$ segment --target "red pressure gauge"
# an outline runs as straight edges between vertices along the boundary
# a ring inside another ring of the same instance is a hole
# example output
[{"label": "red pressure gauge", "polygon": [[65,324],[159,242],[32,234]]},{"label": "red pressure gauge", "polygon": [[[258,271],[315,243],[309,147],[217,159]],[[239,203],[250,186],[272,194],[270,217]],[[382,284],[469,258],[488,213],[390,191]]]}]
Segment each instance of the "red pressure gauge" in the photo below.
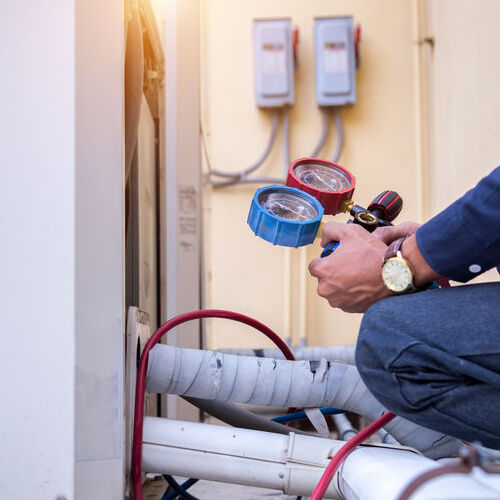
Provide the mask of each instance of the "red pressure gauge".
[{"label": "red pressure gauge", "polygon": [[320,202],[324,209],[326,215],[333,215],[345,211],[345,207],[340,207],[343,202],[351,200],[355,186],[355,178],[349,171],[333,162],[327,160],[315,158],[301,158],[291,163],[289,169],[286,185],[292,187],[297,188],[312,195]]}]

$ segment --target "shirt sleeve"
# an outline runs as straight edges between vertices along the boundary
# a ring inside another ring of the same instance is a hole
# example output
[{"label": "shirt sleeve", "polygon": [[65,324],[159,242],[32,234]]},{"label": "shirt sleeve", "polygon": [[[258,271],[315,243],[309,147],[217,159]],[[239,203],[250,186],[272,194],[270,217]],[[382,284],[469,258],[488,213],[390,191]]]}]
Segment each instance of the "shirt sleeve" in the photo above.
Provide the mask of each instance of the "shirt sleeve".
[{"label": "shirt sleeve", "polygon": [[495,266],[500,266],[500,168],[499,166],[472,189],[418,229],[416,235],[418,247],[424,258],[433,269],[442,276],[456,281],[465,282]]}]

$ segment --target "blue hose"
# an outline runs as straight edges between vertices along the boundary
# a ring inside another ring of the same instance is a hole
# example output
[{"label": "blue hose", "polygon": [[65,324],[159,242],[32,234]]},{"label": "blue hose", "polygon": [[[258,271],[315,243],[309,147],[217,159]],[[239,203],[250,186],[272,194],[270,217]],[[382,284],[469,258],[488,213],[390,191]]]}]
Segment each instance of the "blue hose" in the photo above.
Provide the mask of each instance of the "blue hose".
[{"label": "blue hose", "polygon": [[162,500],[172,500],[179,496],[187,500],[198,500],[198,499],[186,491],[188,489],[198,481],[198,479],[191,478],[186,481],[181,485],[170,475],[165,475],[163,476],[168,483],[173,489],[174,491],[168,493],[163,496]]},{"label": "blue hose", "polygon": [[[280,423],[285,423],[300,420],[307,419],[308,417],[304,411],[300,411],[298,412],[292,413],[278,416],[271,419],[273,421]],[[346,413],[346,411],[341,409],[335,408],[321,408],[320,410],[323,415],[330,415],[342,413]]]}]

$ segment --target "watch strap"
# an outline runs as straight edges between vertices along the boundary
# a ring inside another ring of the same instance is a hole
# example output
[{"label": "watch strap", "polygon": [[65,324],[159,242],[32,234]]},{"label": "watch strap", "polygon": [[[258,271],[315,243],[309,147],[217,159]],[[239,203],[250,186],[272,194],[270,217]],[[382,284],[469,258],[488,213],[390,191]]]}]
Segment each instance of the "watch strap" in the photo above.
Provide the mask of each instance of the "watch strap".
[{"label": "watch strap", "polygon": [[384,261],[397,256],[398,252],[402,251],[401,250],[402,245],[406,238],[404,237],[393,241],[388,247],[385,252],[384,257]]}]

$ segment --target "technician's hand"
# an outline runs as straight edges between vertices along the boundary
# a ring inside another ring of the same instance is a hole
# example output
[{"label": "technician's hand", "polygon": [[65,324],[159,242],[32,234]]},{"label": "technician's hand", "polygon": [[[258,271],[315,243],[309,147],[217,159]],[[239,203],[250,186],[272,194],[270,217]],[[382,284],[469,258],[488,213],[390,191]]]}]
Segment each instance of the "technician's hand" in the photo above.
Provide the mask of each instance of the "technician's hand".
[{"label": "technician's hand", "polygon": [[321,244],[323,248],[331,240],[340,241],[339,245],[333,253],[324,258],[316,258],[309,264],[309,273],[318,279],[317,291],[320,296],[326,298],[331,306],[339,308],[346,312],[363,312],[375,302],[391,294],[383,284],[381,276],[381,267],[387,246],[379,239],[374,236],[357,224],[350,224],[331,222],[324,226]]},{"label": "technician's hand", "polygon": [[372,234],[388,245],[397,239],[410,236],[415,233],[420,226],[420,224],[413,222],[407,221],[409,222],[404,222],[395,226],[381,226],[376,229]]}]

